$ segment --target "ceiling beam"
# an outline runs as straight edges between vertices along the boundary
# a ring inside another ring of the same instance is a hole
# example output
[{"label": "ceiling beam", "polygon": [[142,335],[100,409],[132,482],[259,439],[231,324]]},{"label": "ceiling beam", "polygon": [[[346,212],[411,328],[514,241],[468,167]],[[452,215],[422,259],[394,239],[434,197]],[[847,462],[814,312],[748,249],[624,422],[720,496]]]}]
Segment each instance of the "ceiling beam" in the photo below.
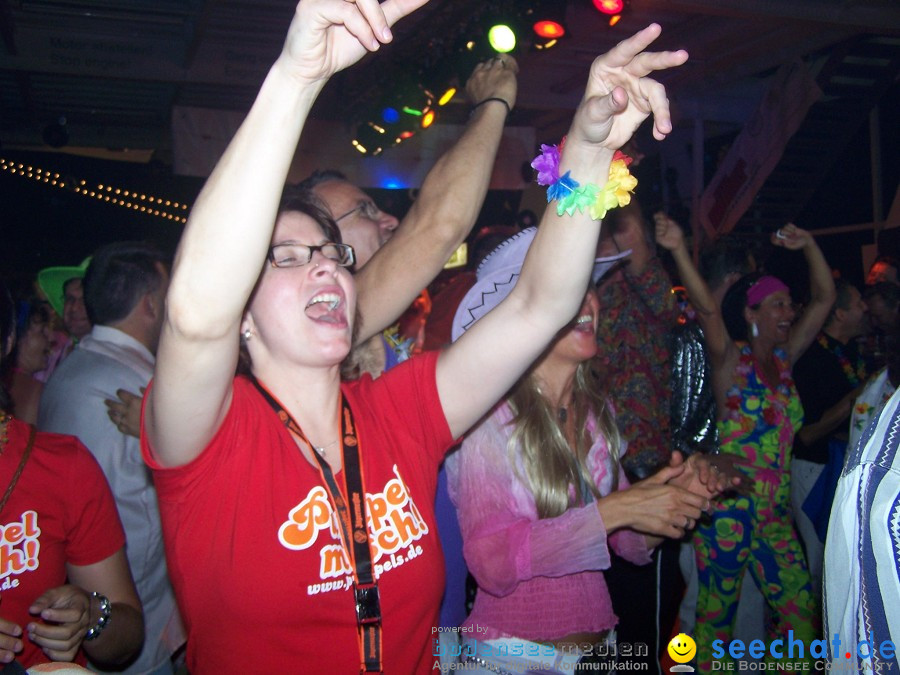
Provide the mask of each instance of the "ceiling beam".
[{"label": "ceiling beam", "polygon": [[810,23],[896,34],[900,34],[900,4],[893,0],[860,0],[854,3],[842,0],[758,0],[651,0],[633,0],[633,6],[645,10],[692,13],[697,14],[757,20],[764,19]]}]

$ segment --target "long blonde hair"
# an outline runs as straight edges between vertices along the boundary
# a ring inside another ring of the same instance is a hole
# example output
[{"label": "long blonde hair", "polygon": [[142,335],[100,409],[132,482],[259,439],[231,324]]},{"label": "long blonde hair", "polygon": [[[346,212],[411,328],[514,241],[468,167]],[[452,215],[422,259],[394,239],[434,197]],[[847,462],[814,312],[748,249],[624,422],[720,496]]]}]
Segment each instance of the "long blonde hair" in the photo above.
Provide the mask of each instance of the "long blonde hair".
[{"label": "long blonde hair", "polygon": [[529,484],[534,497],[539,519],[559,516],[573,505],[570,498],[570,489],[574,486],[577,500],[582,485],[586,485],[596,500],[601,496],[587,465],[587,456],[593,443],[592,437],[587,427],[587,420],[590,414],[594,415],[596,422],[594,433],[604,436],[609,450],[614,489],[617,484],[619,455],[621,439],[612,410],[589,360],[577,366],[572,387],[572,401],[566,414],[572,416],[576,433],[574,454],[569,445],[555,407],[541,392],[534,368],[515,385],[507,399],[514,416],[512,422],[514,429],[507,446],[512,466],[519,472],[518,456],[526,474],[519,477]]}]

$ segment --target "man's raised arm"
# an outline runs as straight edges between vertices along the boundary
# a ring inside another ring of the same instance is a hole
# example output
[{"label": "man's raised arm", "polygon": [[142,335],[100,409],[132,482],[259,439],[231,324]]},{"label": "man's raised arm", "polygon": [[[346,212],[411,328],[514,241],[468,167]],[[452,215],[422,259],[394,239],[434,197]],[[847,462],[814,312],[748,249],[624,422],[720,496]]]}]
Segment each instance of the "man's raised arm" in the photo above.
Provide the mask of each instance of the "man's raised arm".
[{"label": "man's raised arm", "polygon": [[427,175],[416,201],[391,238],[357,274],[358,304],[361,321],[358,337],[360,343],[395,321],[417,296],[437,275],[453,252],[465,239],[476,220],[486,194],[507,115],[516,102],[518,66],[511,57],[504,55],[479,64],[467,82],[467,96],[474,109],[463,135],[437,162]]}]

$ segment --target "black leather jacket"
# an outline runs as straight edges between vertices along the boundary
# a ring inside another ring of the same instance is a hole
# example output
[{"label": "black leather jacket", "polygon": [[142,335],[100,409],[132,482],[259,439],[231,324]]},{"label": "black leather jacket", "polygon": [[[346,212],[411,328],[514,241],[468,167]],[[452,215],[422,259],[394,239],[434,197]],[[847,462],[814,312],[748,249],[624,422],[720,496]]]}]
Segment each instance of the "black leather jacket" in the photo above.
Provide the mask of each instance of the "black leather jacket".
[{"label": "black leather jacket", "polygon": [[689,320],[684,324],[676,326],[669,334],[669,345],[672,369],[671,426],[673,449],[681,451],[686,457],[697,451],[709,454],[717,454],[719,447],[716,420],[716,407],[711,378],[711,373],[702,330],[696,321]]}]

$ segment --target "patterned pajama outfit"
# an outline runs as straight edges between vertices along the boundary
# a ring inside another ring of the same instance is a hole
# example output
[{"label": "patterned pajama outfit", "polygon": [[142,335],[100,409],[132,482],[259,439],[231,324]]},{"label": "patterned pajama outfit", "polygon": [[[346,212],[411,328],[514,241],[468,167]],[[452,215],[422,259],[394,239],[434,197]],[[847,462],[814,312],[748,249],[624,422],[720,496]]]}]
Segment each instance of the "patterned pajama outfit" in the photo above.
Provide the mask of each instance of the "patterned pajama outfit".
[{"label": "patterned pajama outfit", "polygon": [[820,637],[818,603],[813,594],[807,564],[793,524],[790,503],[790,459],[794,434],[801,427],[803,412],[784,351],[775,352],[781,380],[773,387],[767,384],[757,368],[749,345],[739,342],[740,358],[735,371],[735,386],[728,392],[726,417],[718,423],[722,451],[741,456],[746,462],[745,472],[752,480],[747,494],[719,500],[711,518],[699,525],[694,539],[699,575],[697,621],[694,638],[698,646],[698,671],[709,672],[712,640],[723,640],[726,653],[731,639],[743,574],[748,567],[766,599],[772,614],[768,639],[787,638],[788,630],[794,630],[794,639],[809,642]]}]

